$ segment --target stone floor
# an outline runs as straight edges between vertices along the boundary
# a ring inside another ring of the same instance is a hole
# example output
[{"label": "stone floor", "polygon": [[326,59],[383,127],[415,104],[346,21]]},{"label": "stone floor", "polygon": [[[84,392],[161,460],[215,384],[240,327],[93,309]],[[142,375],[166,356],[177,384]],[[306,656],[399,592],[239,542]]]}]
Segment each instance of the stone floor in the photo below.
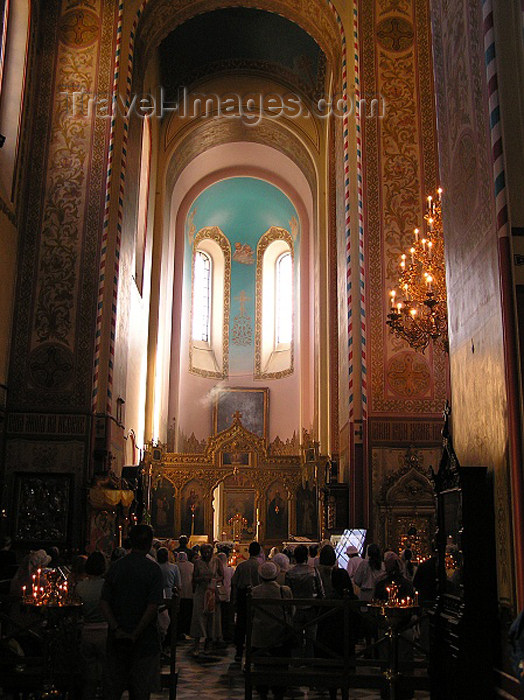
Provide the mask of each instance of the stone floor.
[{"label": "stone floor", "polygon": [[[182,643],[177,650],[177,665],[179,672],[177,691],[177,700],[185,700],[189,698],[200,698],[204,700],[240,700],[244,698],[244,681],[240,664],[234,662],[234,648],[231,646],[208,655],[201,655],[195,659],[189,653],[190,646],[186,643]],[[328,691],[313,691],[306,688],[295,688],[288,691],[286,698],[298,698],[306,700],[329,699]],[[379,700],[381,692],[373,690],[350,689],[350,700]],[[429,693],[421,691],[415,691],[415,700],[429,700]],[[166,689],[164,692],[153,695],[153,700],[164,700],[169,697]],[[255,691],[253,695],[254,700],[258,698]]]}]

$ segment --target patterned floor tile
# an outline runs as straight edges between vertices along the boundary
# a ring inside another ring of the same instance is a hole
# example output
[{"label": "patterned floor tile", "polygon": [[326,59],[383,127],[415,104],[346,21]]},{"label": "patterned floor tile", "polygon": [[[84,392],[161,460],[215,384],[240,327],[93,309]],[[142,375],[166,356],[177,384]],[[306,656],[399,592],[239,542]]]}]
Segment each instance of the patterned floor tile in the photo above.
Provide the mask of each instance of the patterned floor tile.
[{"label": "patterned floor tile", "polygon": [[[244,680],[240,665],[235,663],[233,659],[234,653],[233,647],[206,655],[202,655],[195,659],[189,653],[189,648],[188,644],[182,644],[177,651],[177,666],[179,673],[177,689],[177,700],[187,700],[191,698],[199,698],[203,700],[244,700]],[[297,700],[328,700],[329,696],[328,692],[315,691],[305,688],[289,690],[286,694],[286,700],[293,698]],[[350,700],[380,700],[380,691],[373,690],[351,689],[350,694]],[[421,691],[415,691],[415,700],[429,700],[429,693]],[[170,696],[166,690],[152,696],[152,700],[165,700]],[[253,697],[257,700],[258,696],[255,691]]]}]

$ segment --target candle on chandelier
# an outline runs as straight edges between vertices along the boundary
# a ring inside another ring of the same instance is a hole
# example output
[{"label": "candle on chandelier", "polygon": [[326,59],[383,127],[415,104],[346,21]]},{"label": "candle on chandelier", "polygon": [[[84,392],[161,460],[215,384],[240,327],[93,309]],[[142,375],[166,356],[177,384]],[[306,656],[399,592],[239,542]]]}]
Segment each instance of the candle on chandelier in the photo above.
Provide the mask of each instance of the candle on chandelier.
[{"label": "candle on chandelier", "polygon": [[396,292],[395,290],[391,290],[390,293],[390,299],[391,307],[391,311],[394,311],[395,305],[395,300]]},{"label": "candle on chandelier", "polygon": [[432,245],[433,245],[432,241],[428,241],[427,246],[428,244],[428,256],[430,260],[432,257]]},{"label": "candle on chandelier", "polygon": [[421,242],[423,247],[424,253],[426,250],[426,240],[424,237]]},{"label": "candle on chandelier", "polygon": [[413,266],[414,262],[414,258],[415,248],[413,247],[412,246],[410,250],[411,256],[411,263]]},{"label": "candle on chandelier", "polygon": [[438,201],[441,202],[441,196],[443,191],[442,188],[439,187],[437,190],[438,197]]},{"label": "candle on chandelier", "polygon": [[419,229],[417,228],[415,228],[414,231],[415,238],[415,242],[418,243]]},{"label": "candle on chandelier", "polygon": [[426,283],[428,290],[428,292],[432,292],[433,291],[432,286],[433,279],[431,275],[427,274],[426,277]]},{"label": "candle on chandelier", "polygon": [[433,230],[433,221],[434,221],[432,217],[428,218],[428,229],[431,233]]}]

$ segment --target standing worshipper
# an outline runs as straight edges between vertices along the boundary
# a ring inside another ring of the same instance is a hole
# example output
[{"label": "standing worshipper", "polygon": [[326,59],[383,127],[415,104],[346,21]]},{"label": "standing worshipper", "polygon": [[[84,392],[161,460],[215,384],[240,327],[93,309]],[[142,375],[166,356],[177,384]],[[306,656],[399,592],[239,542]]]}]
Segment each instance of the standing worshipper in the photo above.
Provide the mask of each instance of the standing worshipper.
[{"label": "standing worshipper", "polygon": [[177,564],[174,564],[169,561],[169,552],[167,548],[162,547],[157,550],[157,561],[163,574],[164,594],[164,598],[171,599],[173,595],[173,588],[181,589],[181,580],[179,568]]},{"label": "standing worshipper", "polygon": [[285,576],[290,567],[290,561],[287,555],[283,553],[277,553],[272,560],[277,566],[279,570],[276,581],[281,585],[285,585]]},{"label": "standing worshipper", "polygon": [[349,545],[346,549],[346,553],[348,556],[348,561],[346,569],[353,583],[354,576],[356,571],[360,565],[363,560],[359,553],[358,548],[354,545]]},{"label": "standing worshipper", "polygon": [[102,552],[96,551],[88,556],[84,569],[86,577],[76,584],[75,594],[82,602],[83,626],[81,636],[82,678],[83,683],[82,694],[83,700],[94,700],[97,696],[97,689],[102,683],[106,654],[107,634],[108,626],[100,607],[100,600],[104,582],[104,574],[106,570],[106,560]]},{"label": "standing worshipper", "polygon": [[222,620],[222,629],[223,639],[227,642],[232,641],[233,637],[233,621],[234,615],[233,606],[231,602],[231,584],[234,573],[233,567],[229,566],[226,552],[221,552],[216,555],[222,563],[224,577],[223,581],[224,595],[224,599],[220,601],[221,614]]},{"label": "standing worshipper", "polygon": [[[339,608],[337,613],[324,618],[318,625],[317,638],[318,647],[317,655],[326,658],[332,658],[328,651],[329,649],[336,654],[343,654],[344,644],[348,644],[350,657],[354,657],[355,649],[355,633],[358,621],[357,615],[351,610],[349,615],[350,621],[347,639],[345,635],[345,623],[343,611]],[[330,571],[330,577],[329,594],[325,594],[327,599],[341,600],[346,596],[350,599],[356,599],[351,580],[346,570],[332,567]],[[337,700],[337,688],[332,686],[329,690],[330,700]],[[348,690],[341,688],[342,700],[349,700]]]},{"label": "standing worshipper", "polygon": [[163,577],[159,566],[147,556],[153,542],[153,530],[149,525],[141,524],[133,527],[130,532],[131,553],[115,562],[109,568],[102,591],[100,607],[109,625],[105,687],[106,700],[119,700],[127,688],[132,700],[149,700],[151,692],[155,688],[160,661],[160,641],[157,625],[158,606],[163,602]]},{"label": "standing worshipper", "polygon": [[179,546],[172,551],[178,555],[183,552],[187,555],[188,561],[192,562],[194,555],[194,550],[188,547],[189,541],[187,535],[180,535],[179,539],[178,537]]},{"label": "standing worshipper", "polygon": [[187,553],[183,551],[178,554],[177,565],[179,569],[181,581],[180,592],[180,605],[178,621],[178,634],[179,638],[189,639],[190,628],[193,606],[193,577],[194,565],[188,559]]},{"label": "standing worshipper", "polygon": [[190,633],[194,640],[192,655],[198,656],[200,652],[200,639],[205,638],[204,652],[210,651],[213,640],[220,639],[220,634],[217,629],[220,623],[220,618],[218,606],[216,589],[218,581],[223,581],[222,565],[219,559],[213,556],[213,545],[204,543],[200,549],[200,558],[195,561],[193,575],[193,608]]},{"label": "standing worshipper", "polygon": [[385,571],[378,581],[376,582],[373,597],[382,600],[388,600],[388,588],[394,583],[398,588],[397,597],[400,599],[409,597],[414,598],[414,591],[413,584],[403,574],[400,559],[395,552],[387,551],[384,557]]},{"label": "standing worshipper", "polygon": [[[311,599],[324,597],[323,585],[318,570],[308,565],[308,548],[304,545],[298,545],[294,551],[296,565],[288,570],[285,577],[286,584],[291,590],[294,598]],[[298,629],[305,626],[305,649],[298,652],[304,651],[305,656],[310,658],[314,656],[314,641],[316,637],[317,628],[316,624],[310,624],[317,616],[317,611],[314,606],[302,605],[296,607],[294,621]]]},{"label": "standing worshipper", "polygon": [[[288,633],[286,624],[287,615],[282,605],[268,608],[269,609],[256,608],[253,617],[251,641],[253,653],[262,652],[264,656],[283,657],[289,656],[289,650],[286,640]],[[259,598],[280,600],[293,598],[290,587],[278,584],[276,580],[279,570],[278,566],[273,562],[269,561],[259,566],[258,572],[261,583],[252,589],[252,595],[253,599]],[[274,700],[280,700],[284,698],[285,687],[276,686],[272,688]],[[267,700],[269,687],[257,685],[257,690],[261,700]]]},{"label": "standing worshipper", "polygon": [[259,584],[259,578],[258,569],[260,565],[259,557],[261,552],[261,547],[259,543],[255,541],[249,545],[249,559],[241,562],[237,567],[232,579],[232,598],[235,605],[237,615],[236,619],[234,639],[236,649],[235,662],[241,662],[244,649],[247,619],[246,598],[249,589]]},{"label": "standing worshipper", "polygon": [[400,561],[403,574],[408,580],[412,582],[414,577],[415,572],[415,568],[412,559],[412,549],[407,548],[402,551],[400,557]]},{"label": "standing worshipper", "polygon": [[[157,561],[163,576],[164,599],[172,600],[173,594],[173,588],[180,590],[181,585],[181,581],[179,569],[177,565],[169,561],[169,550],[165,547],[160,547],[157,551]],[[169,648],[171,644],[171,612],[169,607],[159,614],[159,624],[164,648]]]},{"label": "standing worshipper", "polygon": [[336,554],[334,548],[329,543],[321,549],[319,557],[319,562],[316,567],[321,579],[325,597],[332,598],[332,584],[331,579],[333,570],[336,566]]},{"label": "standing worshipper", "polygon": [[377,544],[370,544],[367,548],[367,558],[361,562],[353,577],[353,583],[360,588],[359,599],[363,601],[368,602],[372,600],[376,582],[381,577],[384,572],[384,565],[382,561],[380,549]]}]

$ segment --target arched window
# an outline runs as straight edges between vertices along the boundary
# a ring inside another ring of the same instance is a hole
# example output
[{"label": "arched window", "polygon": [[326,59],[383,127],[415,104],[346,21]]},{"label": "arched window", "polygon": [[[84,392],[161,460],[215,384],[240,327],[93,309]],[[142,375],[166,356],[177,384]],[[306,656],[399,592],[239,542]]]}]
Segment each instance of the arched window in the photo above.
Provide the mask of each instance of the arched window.
[{"label": "arched window", "polygon": [[276,347],[280,349],[290,345],[292,338],[293,295],[292,272],[292,259],[291,252],[285,252],[277,258],[275,275],[276,279],[275,308],[275,318],[276,324],[275,333]]},{"label": "arched window", "polygon": [[195,237],[193,245],[192,267],[190,333],[189,351],[191,372],[207,377],[226,378],[229,371],[229,320],[231,261],[231,244],[217,226],[202,228]]},{"label": "arched window", "polygon": [[272,227],[260,239],[257,247],[256,308],[255,351],[255,378],[280,378],[293,373],[293,344],[295,299],[293,238],[284,228]]},{"label": "arched window", "polygon": [[193,280],[193,312],[192,335],[193,341],[201,341],[209,343],[210,339],[211,295],[212,272],[210,255],[201,250],[196,250]]}]

